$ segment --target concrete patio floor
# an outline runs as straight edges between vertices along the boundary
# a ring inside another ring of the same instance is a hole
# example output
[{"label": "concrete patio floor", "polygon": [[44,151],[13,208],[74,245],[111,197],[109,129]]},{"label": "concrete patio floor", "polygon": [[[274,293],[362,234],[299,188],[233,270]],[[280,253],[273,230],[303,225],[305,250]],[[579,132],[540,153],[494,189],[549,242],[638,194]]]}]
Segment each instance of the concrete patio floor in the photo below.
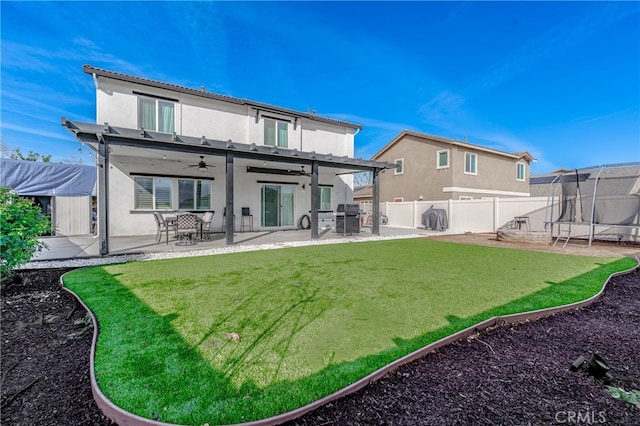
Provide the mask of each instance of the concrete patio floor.
[{"label": "concrete patio floor", "polygon": [[[155,235],[147,235],[111,237],[109,241],[109,255],[164,253],[205,250],[226,247],[226,235],[222,233],[213,233],[210,240],[202,240],[196,239],[193,245],[178,245],[177,240],[170,238],[167,245],[164,235],[160,243],[156,243]],[[87,236],[65,236],[45,237],[41,239],[48,247],[43,250],[32,258],[31,262],[40,261],[61,260],[99,257],[99,239],[91,234]],[[294,243],[311,241],[309,230],[279,230],[281,231],[238,232],[234,233],[234,246],[280,244]],[[450,234],[452,231],[439,232],[423,229],[380,226],[380,238],[395,238]],[[370,227],[362,227],[360,233],[347,236],[337,233],[333,230],[321,230],[319,236],[319,243],[334,243],[348,241],[357,241],[378,238],[372,234]]]}]

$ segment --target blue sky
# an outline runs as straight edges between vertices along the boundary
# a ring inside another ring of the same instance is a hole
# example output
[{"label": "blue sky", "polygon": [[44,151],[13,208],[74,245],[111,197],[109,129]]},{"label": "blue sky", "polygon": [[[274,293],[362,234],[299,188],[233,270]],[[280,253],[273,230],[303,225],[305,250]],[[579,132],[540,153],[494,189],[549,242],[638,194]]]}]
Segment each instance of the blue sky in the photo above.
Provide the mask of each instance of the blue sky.
[{"label": "blue sky", "polygon": [[83,73],[82,64],[199,89],[203,85],[210,91],[280,106],[362,124],[364,128],[356,137],[356,157],[370,158],[404,128],[461,140],[509,152],[528,151],[539,161],[532,166],[533,174],[550,172],[560,167],[575,168],[640,160],[640,2],[159,2],[1,2],[1,135],[4,146],[53,156],[54,162],[76,157],[91,165],[90,152],[61,127],[59,118],[95,122],[95,91],[91,77]]}]

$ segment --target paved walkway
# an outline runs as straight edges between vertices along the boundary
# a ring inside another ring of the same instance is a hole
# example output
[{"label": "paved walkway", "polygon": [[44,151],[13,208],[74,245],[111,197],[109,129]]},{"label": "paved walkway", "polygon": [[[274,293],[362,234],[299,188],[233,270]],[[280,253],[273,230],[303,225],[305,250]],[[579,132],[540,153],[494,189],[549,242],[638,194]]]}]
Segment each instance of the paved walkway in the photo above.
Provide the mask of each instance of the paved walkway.
[{"label": "paved walkway", "polygon": [[[110,255],[188,252],[221,248],[227,248],[225,234],[219,233],[213,233],[210,240],[196,240],[194,245],[182,246],[177,244],[176,240],[169,239],[169,243],[163,238],[160,243],[156,243],[155,235],[146,235],[119,237],[112,237],[109,241],[109,249]],[[96,236],[85,236],[67,237],[58,236],[41,238],[49,246],[34,257],[31,261],[42,261],[100,257],[99,240]],[[312,242],[309,230],[288,230],[284,231],[240,232],[234,234],[234,247],[252,245],[282,245]],[[346,236],[337,233],[333,230],[320,230],[319,239],[313,243],[328,243],[360,241],[379,238],[371,233],[370,227],[362,227],[360,234]],[[392,238],[415,237],[434,235],[443,233],[429,230],[412,228],[400,228],[380,226],[380,238],[388,239]]]},{"label": "paved walkway", "polygon": [[427,237],[446,241],[566,254],[589,256],[618,257],[626,256],[640,258],[640,244],[623,244],[594,242],[590,248],[584,241],[573,241],[565,247],[542,244],[517,243],[498,241],[495,233],[477,234],[466,234],[449,230],[442,232],[412,228],[400,228],[381,226],[379,236],[372,235],[370,228],[364,227],[358,235],[343,236],[332,230],[322,230],[318,240],[310,240],[310,230],[301,230],[235,233],[233,246],[227,246],[225,235],[220,233],[212,234],[211,240],[197,241],[195,245],[183,246],[178,245],[176,240],[170,239],[168,244],[163,240],[157,244],[154,235],[115,237],[110,238],[110,255],[106,257],[99,256],[99,240],[93,236],[61,237],[46,237],[42,239],[48,247],[34,257],[32,261],[22,266],[26,269],[69,266],[80,266],[138,259],[153,259],[169,257],[192,256],[272,248],[279,248],[315,244],[324,244],[345,243],[381,239],[412,238]]}]

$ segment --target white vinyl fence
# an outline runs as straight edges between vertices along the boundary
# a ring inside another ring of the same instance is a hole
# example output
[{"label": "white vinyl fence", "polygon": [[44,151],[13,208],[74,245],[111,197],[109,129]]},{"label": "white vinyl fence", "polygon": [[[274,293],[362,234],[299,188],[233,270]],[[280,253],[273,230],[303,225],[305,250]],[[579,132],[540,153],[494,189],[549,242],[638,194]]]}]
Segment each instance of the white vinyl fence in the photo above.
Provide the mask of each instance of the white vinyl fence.
[{"label": "white vinyl fence", "polygon": [[[418,228],[422,226],[422,214],[430,208],[446,210],[449,229],[458,232],[495,232],[498,228],[509,225],[516,217],[527,216],[530,230],[545,231],[545,222],[548,218],[547,205],[548,201],[547,197],[521,198],[498,198],[466,200],[417,201],[403,202],[390,202],[380,203],[381,214],[386,215],[390,226]],[[361,210],[369,215],[372,211],[372,203],[361,203]]]}]

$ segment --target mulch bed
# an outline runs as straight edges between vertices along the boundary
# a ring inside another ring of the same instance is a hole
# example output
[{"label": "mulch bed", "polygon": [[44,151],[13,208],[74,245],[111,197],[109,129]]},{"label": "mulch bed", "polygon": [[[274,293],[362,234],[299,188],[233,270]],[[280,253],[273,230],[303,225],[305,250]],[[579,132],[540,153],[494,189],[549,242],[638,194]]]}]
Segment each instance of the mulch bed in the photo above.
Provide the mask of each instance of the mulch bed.
[{"label": "mulch bed", "polygon": [[0,329],[2,369],[1,411],[0,424],[5,425],[108,425],[114,424],[103,417],[92,397],[89,372],[89,353],[93,328],[89,317],[77,301],[60,289],[60,276],[69,269],[30,270],[16,275],[17,280],[1,283],[1,315],[2,321]]},{"label": "mulch bed", "polygon": [[[497,424],[501,425],[576,424],[604,424],[623,425],[640,424],[640,408],[612,397],[606,390],[606,384],[583,369],[573,372],[568,368],[579,355],[600,354],[610,367],[613,378],[611,385],[628,390],[640,388],[640,275],[636,272],[613,279],[601,300],[585,308],[520,325],[500,327],[446,347],[419,360],[399,368],[389,375],[354,394],[326,405],[294,421],[288,425],[412,425]],[[101,415],[91,395],[88,369],[91,328],[87,316],[75,300],[59,288],[59,276],[69,269],[21,271],[22,282],[4,282],[1,287],[1,328],[2,383],[0,424],[5,425],[108,425],[113,424]]]}]

